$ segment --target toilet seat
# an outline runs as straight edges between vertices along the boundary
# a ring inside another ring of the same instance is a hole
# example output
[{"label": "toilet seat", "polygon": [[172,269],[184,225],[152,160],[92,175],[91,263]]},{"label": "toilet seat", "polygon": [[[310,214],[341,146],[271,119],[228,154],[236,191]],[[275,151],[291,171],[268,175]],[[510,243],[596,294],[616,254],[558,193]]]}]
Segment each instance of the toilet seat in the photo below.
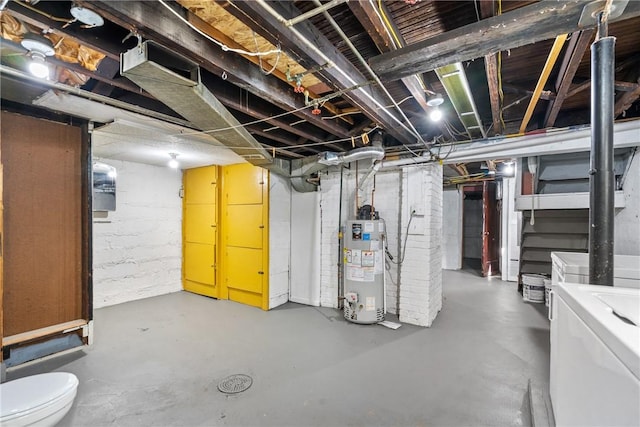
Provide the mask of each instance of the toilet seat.
[{"label": "toilet seat", "polygon": [[5,425],[15,424],[20,425],[28,425],[40,422],[67,407],[71,406],[77,392],[78,380],[75,375],[68,373],[60,373],[56,372],[31,376],[11,381],[1,385],[2,395],[0,402],[0,424]]}]

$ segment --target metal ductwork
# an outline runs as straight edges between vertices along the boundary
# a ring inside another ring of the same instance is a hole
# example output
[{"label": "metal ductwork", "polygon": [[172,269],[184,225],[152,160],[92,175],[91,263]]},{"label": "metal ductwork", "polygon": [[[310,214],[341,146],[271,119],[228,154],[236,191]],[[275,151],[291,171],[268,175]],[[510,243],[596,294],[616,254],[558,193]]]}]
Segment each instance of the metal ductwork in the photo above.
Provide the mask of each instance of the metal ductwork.
[{"label": "metal ductwork", "polygon": [[216,131],[211,133],[213,137],[252,164],[271,169],[275,172],[288,175],[288,165],[274,165],[272,157],[211,92],[201,83],[199,66],[193,62],[166,49],[151,41],[146,41],[121,55],[121,74],[135,83],[182,116],[197,128],[203,131]]},{"label": "metal ductwork", "polygon": [[291,182],[294,189],[299,192],[309,192],[316,191],[318,182],[311,181],[313,174],[330,167],[361,160],[381,160],[385,156],[385,151],[381,143],[382,139],[381,134],[379,139],[374,136],[373,145],[365,147],[357,148],[345,153],[326,152],[320,153],[316,156],[293,160],[291,163],[292,169],[292,175]]}]

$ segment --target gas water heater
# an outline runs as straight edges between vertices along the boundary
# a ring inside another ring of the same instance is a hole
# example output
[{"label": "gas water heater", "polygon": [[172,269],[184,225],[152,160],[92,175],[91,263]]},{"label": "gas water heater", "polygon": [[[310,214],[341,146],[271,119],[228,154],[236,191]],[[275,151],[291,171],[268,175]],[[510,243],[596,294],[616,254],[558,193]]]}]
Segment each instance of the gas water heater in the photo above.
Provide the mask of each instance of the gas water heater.
[{"label": "gas water heater", "polygon": [[384,279],[384,249],[385,225],[383,220],[355,220],[347,221],[344,239],[344,316],[346,320],[356,323],[367,324],[377,323],[384,320],[385,312]]}]

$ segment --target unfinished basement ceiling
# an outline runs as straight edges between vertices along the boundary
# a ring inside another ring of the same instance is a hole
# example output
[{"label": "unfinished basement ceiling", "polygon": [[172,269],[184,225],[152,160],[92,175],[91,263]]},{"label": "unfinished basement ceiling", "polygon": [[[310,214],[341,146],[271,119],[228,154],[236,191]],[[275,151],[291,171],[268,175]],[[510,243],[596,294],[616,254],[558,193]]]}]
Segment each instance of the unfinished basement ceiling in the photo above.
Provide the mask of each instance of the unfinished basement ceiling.
[{"label": "unfinished basement ceiling", "polygon": [[[593,24],[579,25],[581,11],[592,2],[584,0],[514,1],[471,0],[465,1],[225,1],[184,0],[172,1],[76,1],[105,19],[104,26],[90,27],[70,20],[71,1],[12,1],[8,3],[3,13],[2,50],[3,79],[7,68],[26,73],[25,51],[6,22],[16,22],[34,34],[45,30],[52,40],[65,40],[103,56],[93,71],[61,54],[47,60],[60,69],[84,76],[79,81],[63,81],[83,90],[169,116],[188,125],[188,119],[180,116],[120,74],[120,54],[136,46],[137,37],[159,44],[199,65],[203,84],[268,152],[280,158],[307,156],[326,150],[342,151],[366,144],[368,132],[381,127],[385,132],[384,145],[397,148],[406,146],[419,155],[428,145],[507,135],[590,123],[590,45],[594,37]],[[614,7],[626,6],[621,16],[610,15],[609,35],[616,37],[616,119],[640,118],[640,2],[612,1]],[[557,36],[570,30],[528,121],[524,116]],[[442,67],[455,64],[469,84],[451,88],[442,84]],[[483,131],[472,132],[462,113],[453,107],[471,102]],[[436,124],[427,118],[434,107],[426,103],[435,94],[443,95],[444,120]],[[436,50],[423,57],[422,44]],[[417,53],[408,60],[401,54],[412,49]],[[470,46],[463,45],[465,34],[475,40]],[[544,25],[529,22],[542,15]],[[32,104],[32,94],[21,102]],[[33,93],[33,82],[28,82],[29,94]],[[594,7],[603,7],[609,2],[601,1]],[[257,53],[282,49],[262,56]],[[547,32],[536,39],[543,26]]]}]

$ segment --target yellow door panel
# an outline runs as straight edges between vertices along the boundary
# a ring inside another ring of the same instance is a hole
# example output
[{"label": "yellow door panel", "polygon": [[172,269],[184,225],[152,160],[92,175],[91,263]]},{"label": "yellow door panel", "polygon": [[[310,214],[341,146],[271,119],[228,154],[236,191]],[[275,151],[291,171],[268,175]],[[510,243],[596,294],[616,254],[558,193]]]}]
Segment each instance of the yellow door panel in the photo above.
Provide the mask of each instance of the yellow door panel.
[{"label": "yellow door panel", "polygon": [[209,166],[205,167],[184,170],[184,202],[188,204],[215,204],[217,199],[217,166]]},{"label": "yellow door panel", "polygon": [[184,290],[190,292],[198,294],[215,298],[218,298],[218,289],[214,286],[216,285],[204,284],[188,280],[184,280],[184,287],[183,285]]},{"label": "yellow door panel", "polygon": [[226,274],[225,283],[229,290],[234,289],[259,294],[263,293],[263,281],[265,276],[263,268],[263,251],[259,249],[252,249],[227,246],[226,251]]},{"label": "yellow door panel", "polygon": [[250,248],[262,249],[263,245],[263,233],[264,229],[263,218],[263,205],[228,205],[226,214],[228,219],[227,223],[225,245]]},{"label": "yellow door panel", "polygon": [[184,276],[185,280],[211,285],[215,285],[215,246],[211,245],[185,242],[184,247]]},{"label": "yellow door panel", "polygon": [[229,300],[252,306],[265,309],[263,299],[263,295],[234,289],[229,289]]},{"label": "yellow door panel", "polygon": [[239,164],[224,167],[224,171],[225,177],[224,181],[226,201],[228,205],[243,204],[261,204],[263,201],[263,186],[266,185],[264,169],[250,164]]},{"label": "yellow door panel", "polygon": [[186,204],[184,212],[184,238],[186,242],[204,243],[211,244],[215,244],[217,224],[216,215],[216,205],[210,204]]}]

